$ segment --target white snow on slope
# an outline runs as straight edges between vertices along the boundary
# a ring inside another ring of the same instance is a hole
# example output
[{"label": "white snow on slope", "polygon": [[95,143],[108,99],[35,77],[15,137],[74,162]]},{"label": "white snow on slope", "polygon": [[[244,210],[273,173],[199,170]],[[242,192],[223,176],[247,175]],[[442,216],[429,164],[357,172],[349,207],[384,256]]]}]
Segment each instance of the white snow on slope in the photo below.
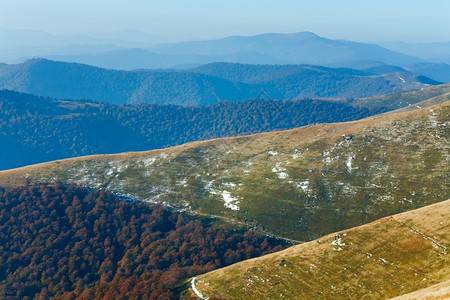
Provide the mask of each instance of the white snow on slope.
[{"label": "white snow on slope", "polygon": [[195,281],[197,278],[198,277],[193,277],[191,281],[191,289],[193,290],[197,297],[200,297],[198,298],[206,300],[209,298],[206,298],[197,290],[195,285]]},{"label": "white snow on slope", "polygon": [[346,244],[342,242],[342,239],[340,234],[336,235],[332,243],[331,244],[336,247],[333,247],[334,252],[335,251],[341,251],[343,250],[343,246],[347,245]]},{"label": "white snow on slope", "polygon": [[297,188],[301,188],[305,193],[309,191],[309,180],[304,180],[306,181],[299,182],[295,184]]},{"label": "white snow on slope", "polygon": [[346,161],[346,165],[349,172],[353,171],[352,170],[352,161],[353,157],[351,156],[349,156]]},{"label": "white snow on slope", "polygon": [[239,206],[238,206],[232,202],[236,202],[239,200],[236,198],[231,196],[230,192],[226,191],[222,191],[222,197],[225,203],[224,206],[232,210],[236,210],[236,211],[240,209]]},{"label": "white snow on slope", "polygon": [[271,171],[274,173],[278,173],[277,174],[280,180],[281,179],[285,179],[289,176],[287,172],[286,173],[286,168],[280,166],[280,163],[277,163],[272,169]]},{"label": "white snow on slope", "polygon": [[145,167],[147,167],[153,164],[156,160],[156,158],[154,157],[150,157],[152,158],[147,158],[142,160],[143,163]]}]

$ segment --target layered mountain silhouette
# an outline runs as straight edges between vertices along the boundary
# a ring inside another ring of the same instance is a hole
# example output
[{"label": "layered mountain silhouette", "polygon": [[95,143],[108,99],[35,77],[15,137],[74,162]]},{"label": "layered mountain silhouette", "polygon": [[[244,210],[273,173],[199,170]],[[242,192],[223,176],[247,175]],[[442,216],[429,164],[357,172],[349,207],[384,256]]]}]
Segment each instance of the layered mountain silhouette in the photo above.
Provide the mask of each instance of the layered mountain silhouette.
[{"label": "layered mountain silhouette", "polygon": [[[395,64],[413,62],[418,60],[413,57],[389,50],[377,45],[338,40],[333,40],[321,37],[311,32],[299,32],[301,33],[286,34],[270,33],[253,36],[232,36],[217,40],[190,42],[162,45],[154,46],[151,50],[158,53],[177,55],[224,55],[248,53],[260,53],[266,57],[270,57],[278,61],[282,61],[287,64],[325,64],[345,61],[358,60],[372,60]],[[269,61],[262,61],[259,63],[274,63]]]},{"label": "layered mountain silhouette", "polygon": [[286,34],[270,33],[253,36],[229,36],[221,39],[164,44],[138,49],[120,49],[102,52],[89,52],[72,55],[46,55],[45,58],[62,61],[84,63],[106,68],[110,68],[130,70],[137,68],[182,68],[214,62],[226,62],[254,64],[308,64],[329,65],[344,62],[348,64],[354,61],[376,61],[395,65],[419,62],[421,59],[383,48],[379,45],[340,40],[334,40],[321,37],[311,32],[299,32],[301,33]]},{"label": "layered mountain silhouette", "polygon": [[82,64],[59,62],[42,59],[33,59],[21,64],[14,65],[0,64],[0,88],[55,98],[88,99],[115,104],[134,103],[174,104],[187,106],[212,104],[225,101],[240,101],[257,97],[263,90],[271,99],[298,99],[312,97],[341,98],[348,97],[360,98],[420,88],[439,83],[430,79],[407,72],[400,72],[377,75],[369,72],[357,71],[344,68],[330,68],[308,65],[252,65],[225,63],[216,63],[183,71],[165,70],[153,70],[121,71],[104,69]]},{"label": "layered mountain silhouette", "polygon": [[[9,42],[1,47],[0,60],[11,62],[22,62],[27,58],[44,58],[58,61],[82,63],[102,68],[124,70],[147,69],[185,69],[216,62],[224,62],[248,64],[304,64],[323,65],[331,67],[347,67],[361,70],[377,66],[388,65],[399,66],[411,72],[426,76],[441,82],[450,82],[450,71],[447,64],[449,55],[448,44],[444,43],[413,44],[391,43],[381,43],[389,48],[375,44],[361,43],[343,40],[334,40],[321,37],[311,32],[302,32],[289,34],[269,33],[252,36],[232,36],[214,40],[193,41],[167,44],[155,44],[155,42],[161,43],[162,39],[152,35],[134,31],[127,31],[81,36],[56,36],[37,31],[16,31],[0,29],[0,38]],[[35,49],[34,53],[29,49]]]}]

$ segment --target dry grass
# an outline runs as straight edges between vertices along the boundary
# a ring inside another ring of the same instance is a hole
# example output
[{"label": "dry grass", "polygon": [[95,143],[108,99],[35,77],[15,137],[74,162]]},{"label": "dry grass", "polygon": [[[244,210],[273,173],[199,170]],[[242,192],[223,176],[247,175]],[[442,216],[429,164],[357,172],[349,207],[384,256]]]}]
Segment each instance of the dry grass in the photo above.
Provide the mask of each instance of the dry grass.
[{"label": "dry grass", "polygon": [[434,285],[430,287],[423,289],[404,295],[397,297],[391,299],[393,300],[446,300],[450,299],[450,280]]},{"label": "dry grass", "polygon": [[[227,299],[310,299],[314,298],[337,299],[345,298],[358,299],[372,299],[392,297],[431,286],[450,279],[449,258],[446,248],[450,247],[450,200],[416,210],[381,219],[366,225],[325,236],[319,239],[272,254],[243,262],[199,276],[197,280],[197,288],[204,296],[218,296]],[[433,295],[448,295],[448,281],[445,287],[439,288],[437,293],[432,287]],[[408,251],[404,253],[405,245]]]}]

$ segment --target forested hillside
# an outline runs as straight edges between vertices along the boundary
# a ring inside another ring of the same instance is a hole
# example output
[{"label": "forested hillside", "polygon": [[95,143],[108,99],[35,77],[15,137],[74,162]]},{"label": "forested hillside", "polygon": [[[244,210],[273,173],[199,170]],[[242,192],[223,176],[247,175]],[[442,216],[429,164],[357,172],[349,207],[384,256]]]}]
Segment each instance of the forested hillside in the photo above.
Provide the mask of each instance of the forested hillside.
[{"label": "forested hillside", "polygon": [[91,156],[57,161],[0,172],[0,184],[11,187],[27,180],[34,182],[50,181],[57,179],[66,182],[75,182],[95,188],[104,188],[136,199],[168,205],[197,213],[217,216],[237,222],[245,223],[276,235],[301,241],[312,240],[329,233],[369,222],[378,218],[449,199],[448,174],[449,145],[450,133],[448,129],[450,102],[446,102],[408,112],[388,114],[345,123],[317,124],[280,132],[275,132],[190,143],[171,148],[151,151]]},{"label": "forested hillside", "polygon": [[188,107],[145,104],[133,105],[112,105],[100,103],[48,99],[9,91],[0,91],[0,165],[0,169],[7,169],[40,162],[83,155],[157,149],[193,141],[286,129],[297,127],[318,122],[322,123],[353,120],[387,111],[384,107],[364,108],[354,107],[339,103],[315,100],[281,101],[260,99],[240,102],[227,102],[201,107]]},{"label": "forested hillside", "polygon": [[17,65],[0,64],[0,89],[7,89],[49,97],[79,99],[87,99],[114,104],[134,103],[171,104],[187,106],[207,105],[225,101],[239,101],[256,98],[263,90],[272,99],[288,100],[312,97],[356,97],[366,97],[420,88],[438,83],[428,78],[405,72],[398,72],[381,75],[341,68],[334,69],[308,65],[286,66],[268,66],[218,63],[186,71],[164,70],[148,70],[126,71],[109,70],[81,64],[58,62],[41,59],[33,59]]},{"label": "forested hillside", "polygon": [[232,232],[224,228],[214,228],[210,226],[211,219],[197,220],[184,214],[154,206],[122,200],[105,191],[90,191],[77,186],[56,183],[23,186],[10,190],[0,189],[0,299],[47,299],[52,297],[68,299],[141,299],[145,296],[151,299],[176,299],[176,289],[178,282],[182,279],[239,261],[281,249],[274,240],[269,240],[251,231]]}]

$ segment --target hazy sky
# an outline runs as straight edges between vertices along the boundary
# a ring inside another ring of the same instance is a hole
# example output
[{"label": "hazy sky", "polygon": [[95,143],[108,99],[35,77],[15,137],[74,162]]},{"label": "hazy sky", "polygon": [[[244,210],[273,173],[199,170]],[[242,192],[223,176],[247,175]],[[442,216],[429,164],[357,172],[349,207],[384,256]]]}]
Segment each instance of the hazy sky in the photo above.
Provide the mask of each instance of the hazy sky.
[{"label": "hazy sky", "polygon": [[0,0],[0,27],[11,29],[32,29],[41,30],[56,34],[115,31],[125,29],[133,29],[177,39],[210,38],[232,35],[250,35],[268,32],[290,33],[304,31],[310,31],[328,38],[362,41],[405,41],[409,42],[450,41],[450,0],[307,0],[219,0],[55,0]]}]

